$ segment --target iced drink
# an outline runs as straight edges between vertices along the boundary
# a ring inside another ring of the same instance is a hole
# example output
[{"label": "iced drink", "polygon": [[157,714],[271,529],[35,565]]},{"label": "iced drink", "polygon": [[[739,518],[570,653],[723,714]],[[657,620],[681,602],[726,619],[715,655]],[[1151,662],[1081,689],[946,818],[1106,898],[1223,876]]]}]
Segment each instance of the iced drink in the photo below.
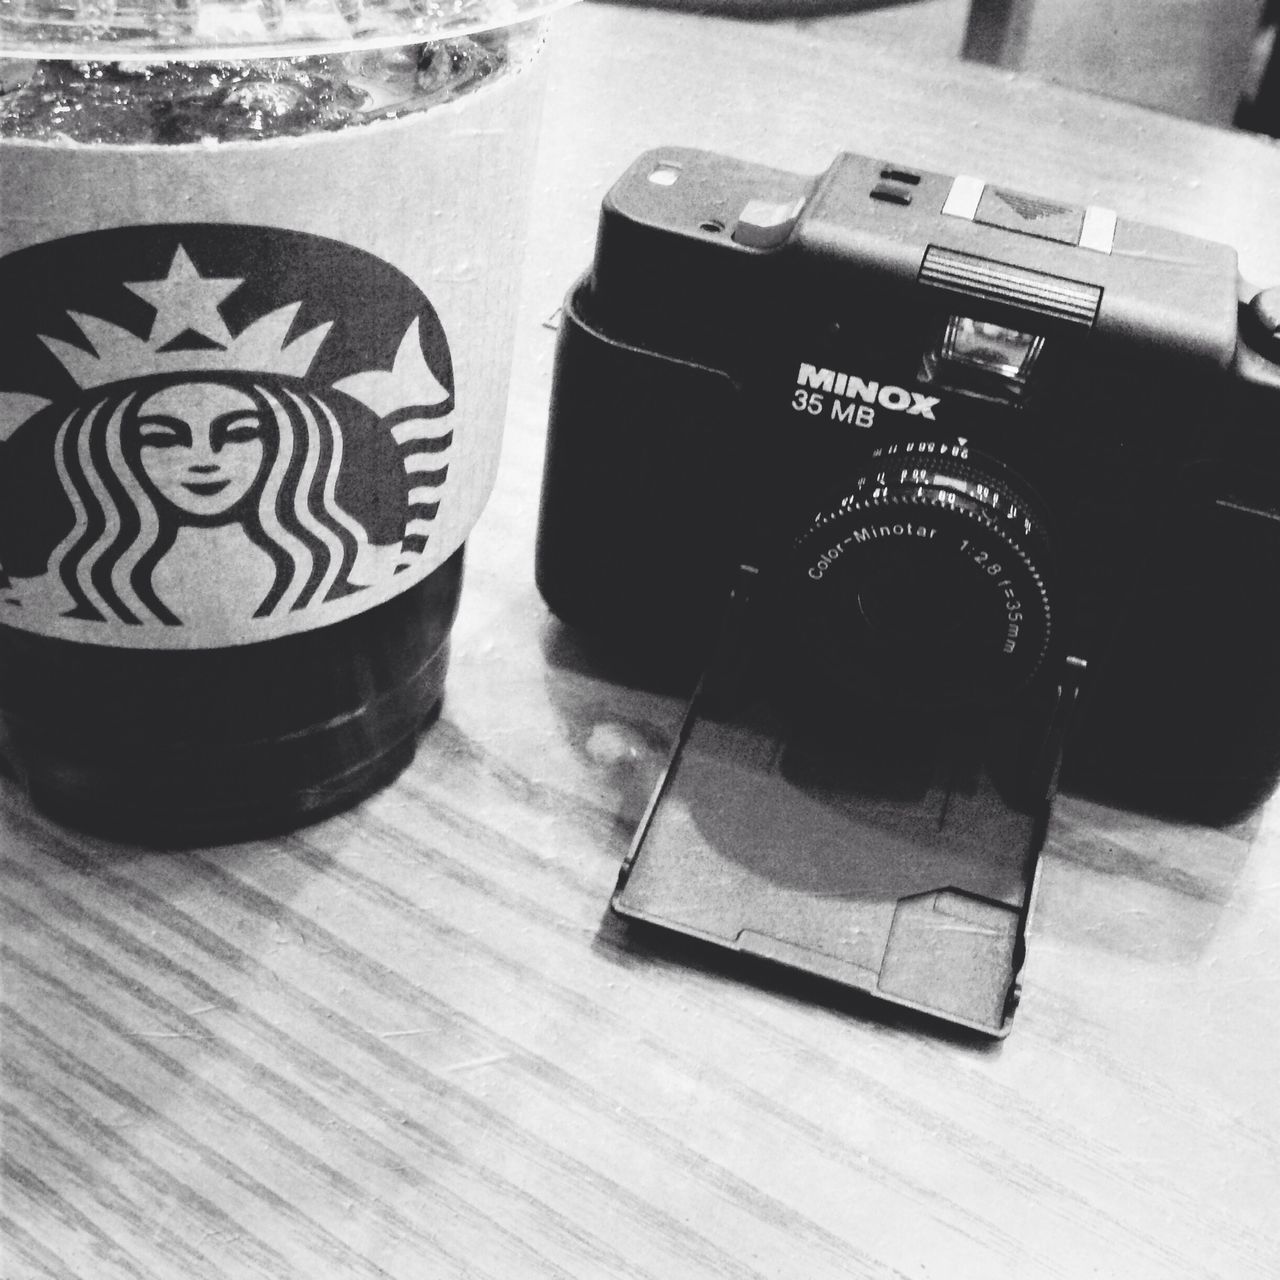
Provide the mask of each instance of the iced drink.
[{"label": "iced drink", "polygon": [[69,34],[33,7],[0,23],[0,144],[0,719],[5,761],[47,811],[75,825],[160,843],[208,842],[288,827],[359,797],[401,768],[440,702],[466,538],[491,489],[504,415],[518,277],[541,94],[544,4],[507,5],[502,25],[480,14],[407,45],[398,11],[355,28],[316,32],[311,8],[290,27],[288,4],[274,31],[235,27],[246,10],[184,10],[186,26],[131,33],[139,11],[110,10],[116,27],[86,22]]}]

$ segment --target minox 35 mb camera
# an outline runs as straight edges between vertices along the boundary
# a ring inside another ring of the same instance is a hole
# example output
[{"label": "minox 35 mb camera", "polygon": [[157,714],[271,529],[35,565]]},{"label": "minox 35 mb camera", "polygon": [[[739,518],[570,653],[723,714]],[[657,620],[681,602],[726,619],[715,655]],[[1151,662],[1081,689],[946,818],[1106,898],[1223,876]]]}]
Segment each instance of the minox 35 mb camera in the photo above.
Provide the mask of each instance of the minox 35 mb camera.
[{"label": "minox 35 mb camera", "polygon": [[1058,781],[1119,804],[1217,824],[1242,817],[1275,785],[1280,751],[1280,292],[1242,290],[1232,248],[984,183],[844,154],[815,179],[681,148],[641,156],[605,198],[593,266],[568,295],[560,329],[537,555],[539,589],[558,616],[634,656],[684,660],[702,671],[675,750],[620,873],[616,911],[826,977],[995,1036],[1006,1032],[1014,1009],[1039,853]]}]

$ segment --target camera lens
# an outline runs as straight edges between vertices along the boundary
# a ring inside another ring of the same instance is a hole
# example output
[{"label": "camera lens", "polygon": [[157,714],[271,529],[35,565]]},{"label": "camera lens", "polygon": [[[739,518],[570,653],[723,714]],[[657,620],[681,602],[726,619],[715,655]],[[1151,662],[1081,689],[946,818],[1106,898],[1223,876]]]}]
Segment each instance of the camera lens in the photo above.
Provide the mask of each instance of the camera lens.
[{"label": "camera lens", "polygon": [[879,448],[840,499],[821,509],[795,546],[795,584],[803,632],[826,680],[891,702],[985,704],[1011,697],[1031,682],[1049,650],[1052,630],[1050,553],[1045,524],[1037,502],[1023,483],[1000,463],[956,442],[910,441]]}]

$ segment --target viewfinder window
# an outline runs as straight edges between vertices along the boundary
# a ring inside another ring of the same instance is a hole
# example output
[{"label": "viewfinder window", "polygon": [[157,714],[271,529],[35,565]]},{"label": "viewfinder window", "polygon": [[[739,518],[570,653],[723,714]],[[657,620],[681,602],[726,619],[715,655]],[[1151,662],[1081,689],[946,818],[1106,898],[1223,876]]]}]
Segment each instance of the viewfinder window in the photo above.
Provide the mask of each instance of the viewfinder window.
[{"label": "viewfinder window", "polygon": [[965,369],[997,378],[1011,384],[1010,390],[1016,392],[1025,386],[1044,345],[1044,338],[1040,336],[959,315],[953,315],[948,319],[941,355],[943,365],[957,371]]}]

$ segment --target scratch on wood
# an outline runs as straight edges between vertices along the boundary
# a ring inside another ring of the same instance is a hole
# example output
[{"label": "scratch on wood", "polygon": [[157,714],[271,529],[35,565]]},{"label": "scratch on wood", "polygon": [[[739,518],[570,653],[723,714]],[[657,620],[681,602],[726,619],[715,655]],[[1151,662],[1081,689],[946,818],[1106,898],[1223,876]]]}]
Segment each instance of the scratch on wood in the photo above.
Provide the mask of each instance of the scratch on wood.
[{"label": "scratch on wood", "polygon": [[443,1070],[450,1072],[464,1071],[499,1063],[508,1059],[512,1055],[503,1053],[464,1061],[446,1066]]}]

